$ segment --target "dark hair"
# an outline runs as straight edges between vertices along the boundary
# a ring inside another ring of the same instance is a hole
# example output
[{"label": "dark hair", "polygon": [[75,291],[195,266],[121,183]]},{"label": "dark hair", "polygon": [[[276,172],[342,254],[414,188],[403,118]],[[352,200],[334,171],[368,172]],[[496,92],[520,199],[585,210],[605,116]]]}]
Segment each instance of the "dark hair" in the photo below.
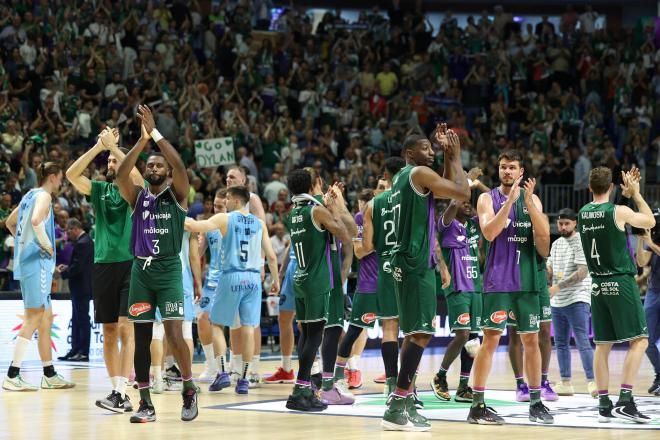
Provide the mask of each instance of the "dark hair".
[{"label": "dark hair", "polygon": [[82,223],[76,218],[69,218],[67,221],[67,228],[75,228],[82,229]]},{"label": "dark hair", "polygon": [[522,168],[523,164],[523,157],[518,151],[510,149],[502,152],[498,157],[498,163],[503,160],[512,161],[517,161]]},{"label": "dark hair", "polygon": [[235,169],[239,170],[245,177],[247,179],[248,174],[249,176],[249,171],[244,167],[240,165],[232,165],[227,168],[227,173],[232,170]]},{"label": "dark hair", "polygon": [[413,149],[417,146],[417,144],[423,141],[427,141],[428,139],[424,136],[417,134],[413,134],[406,137],[403,143],[403,151]]},{"label": "dark hair", "polygon": [[62,167],[58,163],[52,162],[43,162],[40,167],[39,166],[37,170],[38,184],[39,186],[43,185],[47,178],[51,175],[56,175],[62,172]]},{"label": "dark hair", "polygon": [[215,196],[215,197],[226,198],[227,196],[227,188],[220,188],[216,191]]},{"label": "dark hair", "polygon": [[312,177],[309,172],[305,169],[297,169],[290,172],[287,179],[287,185],[289,189],[293,195],[297,195],[307,193],[311,190],[312,184]]},{"label": "dark hair", "polygon": [[595,195],[599,195],[604,194],[608,191],[612,182],[612,172],[610,168],[604,167],[602,166],[594,168],[590,171],[589,178],[589,185],[592,191]]},{"label": "dark hair", "polygon": [[250,192],[246,186],[236,186],[227,189],[227,196],[229,196],[240,199],[244,203],[242,204],[247,204],[250,200]]},{"label": "dark hair", "polygon": [[358,200],[365,202],[368,202],[373,199],[374,195],[373,190],[369,189],[365,189],[360,192],[358,196]]},{"label": "dark hair", "polygon": [[384,164],[385,168],[388,172],[390,174],[390,178],[397,174],[405,165],[405,160],[401,157],[397,156],[393,156],[386,159]]}]

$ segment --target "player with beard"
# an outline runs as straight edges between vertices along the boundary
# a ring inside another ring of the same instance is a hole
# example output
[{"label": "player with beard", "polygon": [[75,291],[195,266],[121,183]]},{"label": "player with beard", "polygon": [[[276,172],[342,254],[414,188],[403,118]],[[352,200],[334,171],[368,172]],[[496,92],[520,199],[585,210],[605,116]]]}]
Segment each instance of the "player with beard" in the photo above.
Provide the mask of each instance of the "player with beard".
[{"label": "player with beard", "polygon": [[533,178],[526,181],[521,190],[520,185],[523,178],[522,156],[517,151],[505,151],[498,157],[500,186],[480,196],[477,205],[480,226],[484,237],[489,243],[483,277],[483,309],[481,322],[484,333],[483,342],[475,360],[474,371],[473,403],[468,416],[468,422],[476,424],[503,424],[504,420],[493,410],[484,404],[485,385],[492,365],[492,359],[509,316],[516,320],[518,333],[524,347],[524,365],[530,386],[530,401],[529,420],[537,423],[550,424],[555,421],[541,401],[541,356],[538,337],[540,312],[539,277],[543,272],[538,269],[539,257],[548,257],[550,236],[548,220],[542,210],[540,199],[533,193],[536,182]]},{"label": "player with beard", "polygon": [[[197,388],[192,381],[191,354],[184,340],[182,328],[184,295],[180,254],[183,238],[189,184],[185,166],[176,150],[157,130],[151,110],[146,106],[138,105],[138,116],[141,120],[141,136],[137,144],[129,152],[117,170],[117,183],[122,196],[133,209],[133,228],[131,238],[131,249],[135,257],[132,264],[128,315],[134,324],[135,336],[135,350],[134,363],[141,399],[139,408],[130,419],[132,423],[154,422],[156,418],[149,391],[150,344],[157,308],[161,313],[167,338],[182,373],[183,387],[183,404],[181,415],[182,421],[190,421],[198,417]],[[162,153],[151,153],[147,159],[145,177],[149,184],[145,187],[132,183],[129,174],[149,140],[150,136],[157,144]],[[171,185],[167,180],[171,172]]]},{"label": "player with beard", "polygon": [[396,243],[392,250],[391,264],[395,286],[400,328],[405,336],[401,351],[401,365],[395,390],[388,400],[387,408],[380,425],[387,430],[414,431],[428,431],[431,426],[426,418],[417,413],[413,397],[412,382],[425,348],[435,332],[433,322],[436,315],[435,240],[435,198],[448,198],[467,201],[470,196],[469,186],[461,165],[460,141],[456,133],[447,130],[445,123],[437,126],[432,139],[444,149],[444,177],[439,176],[432,168],[435,155],[430,141],[425,136],[413,135],[407,137],[403,145],[403,153],[407,164],[393,179],[391,198],[394,222],[394,232]]},{"label": "player with beard", "polygon": [[[66,172],[66,176],[79,193],[89,197],[95,214],[95,245],[94,266],[92,274],[92,287],[94,306],[94,322],[102,324],[105,365],[112,383],[112,390],[108,396],[95,402],[97,406],[114,412],[131,412],[133,408],[126,392],[128,378],[132,368],[134,351],[133,325],[127,319],[130,272],[133,257],[130,251],[131,221],[131,209],[122,197],[115,181],[116,173],[119,165],[126,155],[118,146],[118,131],[106,129],[100,135],[96,144],[73,163]],[[85,175],[86,170],[98,155],[109,151],[106,168],[105,180],[92,180]],[[143,180],[138,170],[133,167],[130,177],[134,185],[143,186]],[[122,348],[117,348],[120,341]]]}]

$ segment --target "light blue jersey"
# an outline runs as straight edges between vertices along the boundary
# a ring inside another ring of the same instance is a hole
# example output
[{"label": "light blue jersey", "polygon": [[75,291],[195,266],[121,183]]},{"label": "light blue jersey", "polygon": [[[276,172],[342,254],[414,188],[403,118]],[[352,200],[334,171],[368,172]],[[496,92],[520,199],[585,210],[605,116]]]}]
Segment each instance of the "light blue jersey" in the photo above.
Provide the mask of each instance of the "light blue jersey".
[{"label": "light blue jersey", "polygon": [[191,234],[190,231],[184,231],[182,242],[181,252],[179,254],[181,262],[182,269],[183,287],[183,291],[185,296],[192,295],[194,291],[193,276],[190,261],[190,247],[189,243]]},{"label": "light blue jersey", "polygon": [[229,218],[226,235],[222,237],[222,256],[221,267],[223,273],[238,271],[247,272],[261,272],[263,261],[261,250],[261,246],[263,237],[262,225],[258,218],[251,214],[245,215],[237,211],[229,213]]},{"label": "light blue jersey", "polygon": [[207,233],[207,241],[210,253],[210,260],[208,266],[208,270],[206,278],[206,287],[213,288],[217,287],[221,272],[221,262],[222,240],[222,235],[218,229],[216,229]]}]

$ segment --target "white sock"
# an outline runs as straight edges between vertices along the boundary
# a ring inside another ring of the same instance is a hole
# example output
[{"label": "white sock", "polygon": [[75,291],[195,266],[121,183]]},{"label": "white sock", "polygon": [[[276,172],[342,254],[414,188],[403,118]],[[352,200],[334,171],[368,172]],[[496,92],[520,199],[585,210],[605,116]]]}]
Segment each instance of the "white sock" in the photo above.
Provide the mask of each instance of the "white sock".
[{"label": "white sock", "polygon": [[42,361],[42,366],[45,367],[49,367],[53,365],[53,362],[51,361]]},{"label": "white sock", "polygon": [[311,373],[312,375],[316,374],[321,373],[321,370],[320,365],[318,360],[319,359],[315,360],[312,366]]},{"label": "white sock", "polygon": [[215,358],[213,346],[212,342],[211,344],[203,345],[203,350],[205,355],[206,361],[207,366],[213,368],[213,362]]},{"label": "white sock", "polygon": [[282,356],[282,369],[286,372],[288,372],[292,370],[292,356]]},{"label": "white sock", "polygon": [[20,368],[28,346],[31,340],[18,336],[15,343],[13,359],[10,365],[15,367]]},{"label": "white sock", "polygon": [[115,391],[119,393],[122,398],[125,398],[126,390],[127,386],[128,378],[122,377],[117,377],[117,383],[115,387]]},{"label": "white sock", "polygon": [[174,356],[170,355],[165,357],[165,368],[166,370],[172,367],[175,363]]},{"label": "white sock", "polygon": [[118,384],[119,378],[121,377],[117,376],[110,377],[110,378],[112,385],[112,389],[115,390]]},{"label": "white sock", "polygon": [[248,371],[250,371],[251,363],[249,362],[244,362],[242,368],[241,375],[242,379],[246,379],[247,377]]},{"label": "white sock", "polygon": [[240,372],[243,365],[242,354],[238,354],[234,356],[233,361],[232,368],[232,372]]},{"label": "white sock", "polygon": [[218,369],[218,371],[222,372],[226,372],[226,357],[223,355],[218,355],[216,358],[217,365]]},{"label": "white sock", "polygon": [[259,367],[260,355],[254,355],[251,362],[251,366],[250,373],[258,374],[259,372]]},{"label": "white sock", "polygon": [[162,369],[161,369],[160,365],[152,365],[150,368],[150,372],[154,379],[154,383],[156,383],[162,381],[163,373]]},{"label": "white sock", "polygon": [[355,355],[350,358],[349,359],[347,364],[350,371],[351,370],[357,370],[360,357],[360,355]]}]

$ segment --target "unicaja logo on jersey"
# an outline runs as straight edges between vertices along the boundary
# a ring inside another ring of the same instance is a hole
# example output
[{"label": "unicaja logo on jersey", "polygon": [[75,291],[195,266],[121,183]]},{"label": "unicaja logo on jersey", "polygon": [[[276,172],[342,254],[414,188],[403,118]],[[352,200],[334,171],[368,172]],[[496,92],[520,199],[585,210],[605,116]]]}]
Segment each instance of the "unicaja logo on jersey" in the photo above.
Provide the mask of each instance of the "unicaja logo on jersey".
[{"label": "unicaja logo on jersey", "polygon": [[470,323],[470,314],[468,313],[464,313],[460,315],[459,315],[457,319],[456,320],[457,323],[461,325],[466,325]]},{"label": "unicaja logo on jersey", "polygon": [[366,313],[361,316],[361,321],[366,324],[370,324],[374,322],[377,318],[376,314],[374,313]]},{"label": "unicaja logo on jersey", "polygon": [[598,296],[600,292],[600,288],[598,284],[597,283],[593,283],[592,286],[592,295],[594,296]]},{"label": "unicaja logo on jersey", "polygon": [[135,317],[136,317],[151,310],[152,308],[151,304],[147,303],[134,303],[129,309],[129,315]]},{"label": "unicaja logo on jersey", "polygon": [[499,324],[507,320],[507,312],[503,310],[499,310],[499,311],[494,312],[490,315],[490,319],[493,323],[498,324]]}]

